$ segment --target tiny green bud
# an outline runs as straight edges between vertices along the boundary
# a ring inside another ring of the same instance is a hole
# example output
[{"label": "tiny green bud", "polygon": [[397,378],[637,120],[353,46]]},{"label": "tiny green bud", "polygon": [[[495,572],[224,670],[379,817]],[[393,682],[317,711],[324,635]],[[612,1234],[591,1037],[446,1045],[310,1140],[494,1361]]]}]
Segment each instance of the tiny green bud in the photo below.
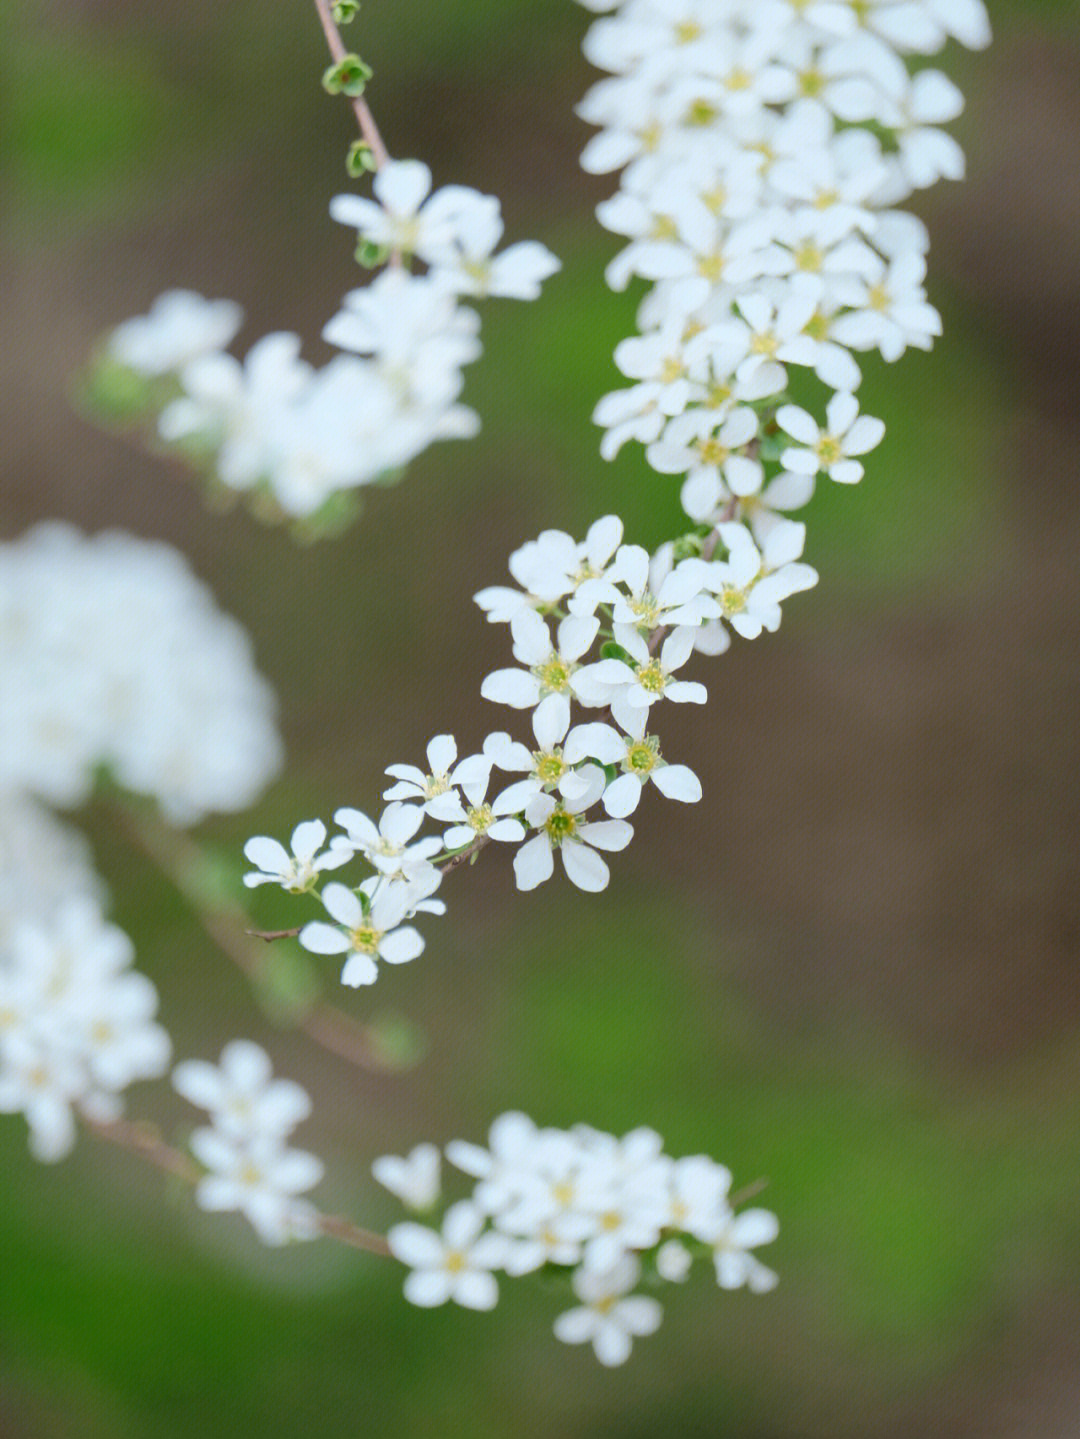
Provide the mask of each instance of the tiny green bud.
[{"label": "tiny green bud", "polygon": [[323,88],[330,94],[343,93],[354,98],[362,95],[367,83],[373,77],[373,70],[355,54],[349,54],[328,68],[322,78]]},{"label": "tiny green bud", "polygon": [[385,263],[388,253],[387,248],[366,240],[358,244],[355,254],[356,261],[363,267],[368,269],[375,268]]},{"label": "tiny green bud", "polygon": [[376,161],[370,146],[364,140],[356,140],[350,145],[346,159],[346,169],[352,178],[358,178],[367,172],[374,171],[377,167]]},{"label": "tiny green bud", "polygon": [[334,0],[332,7],[332,16],[336,24],[343,25],[350,23],[358,13],[360,8],[359,0]]},{"label": "tiny green bud", "polygon": [[675,564],[684,559],[699,557],[702,552],[704,536],[699,534],[687,534],[675,540],[673,546],[672,559]]}]

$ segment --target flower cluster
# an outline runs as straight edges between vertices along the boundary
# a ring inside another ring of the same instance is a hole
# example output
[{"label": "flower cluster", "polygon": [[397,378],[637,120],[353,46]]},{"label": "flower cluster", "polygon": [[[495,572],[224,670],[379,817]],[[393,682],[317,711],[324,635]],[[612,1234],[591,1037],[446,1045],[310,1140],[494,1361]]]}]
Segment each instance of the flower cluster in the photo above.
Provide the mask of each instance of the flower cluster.
[{"label": "flower cluster", "polygon": [[48,918],[14,920],[0,941],[0,1113],[22,1112],[29,1124],[31,1152],[39,1159],[52,1162],[68,1154],[75,1140],[75,1111],[96,1122],[112,1122],[122,1110],[121,1092],[135,1080],[160,1077],[168,1067],[171,1047],[167,1033],[156,1023],[157,993],[148,978],[132,970],[133,948],[126,934],[105,922],[95,899],[74,897],[64,900]]},{"label": "flower cluster", "polygon": [[[435,893],[447,868],[491,842],[517,847],[513,863],[517,888],[530,891],[552,877],[557,856],[568,879],[582,891],[603,891],[611,877],[603,853],[623,850],[634,836],[628,820],[649,785],[668,799],[690,804],[701,799],[701,784],[688,766],[666,762],[654,731],[662,703],[704,703],[705,687],[680,675],[695,649],[716,655],[730,644],[730,630],[749,639],[780,625],[782,600],[816,583],[816,572],[799,561],[804,527],[788,520],[774,527],[760,551],[740,523],[719,524],[706,547],[691,535],[682,559],[670,543],[651,556],[641,547],[622,544],[622,522],[610,515],[596,522],[581,543],[561,531],[546,532],[511,555],[510,569],[521,588],[491,587],[475,596],[491,621],[509,623],[517,666],[489,673],[481,686],[482,697],[515,710],[531,710],[531,736],[524,742],[499,729],[485,736],[480,751],[461,759],[453,736],[437,735],[427,747],[427,769],[397,763],[388,768],[387,806],[377,819],[350,807],[333,816],[344,832],[330,839],[321,821],[305,821],[294,830],[291,853],[266,835],[249,840],[244,853],[258,868],[245,877],[249,886],[272,882],[293,894],[317,893],[323,873],[359,857],[371,872],[356,886],[332,881],[318,895],[329,918],[313,920],[300,930],[300,943],[314,953],[347,955],[341,978],[350,987],[375,982],[379,961],[399,965],[420,955],[425,941],[411,922],[418,914],[445,912]],[[579,723],[578,709],[593,710],[595,717]]]},{"label": "flower cluster", "polygon": [[[758,0],[753,5],[732,0],[582,0],[590,10],[614,12],[595,22],[584,45],[590,62],[612,74],[592,88],[579,113],[601,129],[583,151],[582,165],[593,174],[623,169],[619,192],[597,210],[602,224],[628,241],[608,268],[609,283],[620,290],[636,275],[654,285],[638,311],[641,334],[618,345],[615,364],[633,384],[601,399],[594,418],[606,429],[601,451],[610,458],[628,438],[646,444],[648,462],[660,473],[683,475],[682,504],[692,520],[707,525],[738,518],[762,541],[781,514],[807,503],[820,473],[845,484],[862,477],[860,457],[882,440],[884,424],[858,413],[859,352],[878,351],[891,362],[911,346],[928,349],[942,325],[924,290],[928,237],[920,220],[896,208],[912,191],[963,173],[963,154],[941,125],[960,113],[963,97],[943,73],[922,67],[913,77],[904,58],[937,52],[951,34],[972,46],[989,42],[989,28],[982,0],[812,0]],[[833,393],[824,424],[784,398],[793,367],[809,369]]]},{"label": "flower cluster", "polygon": [[66,899],[104,899],[104,886],[95,870],[88,843],[80,832],[54,816],[50,810],[27,793],[0,793],[0,956],[5,952],[13,926],[22,921],[47,922]]},{"label": "flower cluster", "polygon": [[[620,1139],[581,1124],[570,1130],[540,1129],[524,1114],[508,1112],[492,1123],[487,1148],[456,1140],[446,1147],[447,1160],[477,1181],[472,1197],[449,1206],[439,1231],[410,1221],[391,1228],[387,1237],[392,1253],[412,1270],[404,1283],[406,1299],[424,1308],[451,1302],[476,1310],[492,1309],[498,1300],[497,1271],[515,1277],[546,1268],[567,1274],[577,1304],[555,1319],[555,1336],[567,1343],[591,1343],[601,1364],[618,1366],[628,1358],[633,1338],[655,1332],[663,1312],[655,1297],[636,1292],[645,1272],[657,1282],[685,1280],[697,1255],[710,1258],[720,1287],[764,1292],[774,1287],[777,1277],[749,1251],[776,1238],[779,1224],[770,1212],[757,1208],[734,1213],[729,1170],[704,1155],[675,1159],[664,1153],[662,1137],[649,1128],[638,1129]],[[431,1208],[438,1199],[438,1154],[425,1144],[404,1159],[385,1157],[375,1163],[376,1178],[413,1208]]]},{"label": "flower cluster", "polygon": [[[330,215],[357,232],[360,256],[394,261],[371,284],[349,293],[322,333],[342,353],[319,369],[300,358],[300,337],[282,331],[256,341],[242,362],[225,351],[242,323],[242,311],[230,301],[208,301],[190,291],[170,291],[156,300],[149,314],[125,322],[112,333],[107,348],[109,361],[145,381],[145,405],[159,407],[158,437],[199,463],[209,464],[218,481],[231,491],[250,492],[290,516],[307,518],[323,510],[334,496],[392,477],[437,439],[471,436],[479,425],[475,413],[459,403],[465,366],[480,354],[478,313],[460,302],[462,297],[537,298],[542,281],[559,269],[558,260],[538,242],[519,242],[495,254],[503,229],[498,200],[465,186],[448,186],[431,193],[431,173],[420,160],[386,161],[374,179],[374,200],[350,194],[333,198]],[[428,268],[421,274],[408,267],[416,260]]]},{"label": "flower cluster", "polygon": [[41,524],[0,551],[0,795],[31,794],[55,806],[80,804],[91,791],[97,771],[104,766],[125,789],[154,797],[170,822],[190,825],[212,811],[237,811],[251,805],[280,768],[283,748],[276,728],[274,695],[254,667],[249,639],[239,624],[221,612],[177,551],[115,531],[87,538],[65,524]]},{"label": "flower cluster", "polygon": [[286,1142],[295,1126],[310,1115],[311,1101],[302,1087],[293,1081],[273,1078],[269,1056],[251,1041],[235,1040],[225,1045],[219,1065],[197,1060],[183,1061],[173,1069],[172,1084],[185,1099],[208,1112],[211,1123],[195,1130],[189,1143],[193,1154],[206,1171],[195,1188],[196,1203],[207,1211],[239,1211],[252,1225],[263,1242],[272,1245],[318,1236],[318,1212],[306,1201],[297,1197],[318,1183],[323,1175],[322,1161],[308,1152],[289,1148]]}]

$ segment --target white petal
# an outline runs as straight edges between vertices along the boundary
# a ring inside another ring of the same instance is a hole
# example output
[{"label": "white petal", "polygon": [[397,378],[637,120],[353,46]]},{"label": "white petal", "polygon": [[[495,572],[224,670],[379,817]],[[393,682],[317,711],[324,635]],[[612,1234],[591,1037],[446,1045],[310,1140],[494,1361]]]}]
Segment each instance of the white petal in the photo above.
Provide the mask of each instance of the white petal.
[{"label": "white petal", "polygon": [[702,798],[702,787],[699,779],[688,767],[681,765],[664,765],[653,771],[652,778],[658,790],[668,798],[687,803],[694,803]]},{"label": "white petal", "polygon": [[634,775],[627,773],[619,776],[606,788],[603,797],[603,804],[606,811],[612,818],[622,820],[635,811],[638,805],[643,787],[641,781]]},{"label": "white petal", "polygon": [[343,967],[341,975],[341,983],[347,987],[356,988],[366,986],[376,982],[378,975],[378,967],[370,955],[357,953],[350,957]]},{"label": "white petal", "polygon": [[560,851],[564,868],[568,878],[575,886],[587,892],[599,892],[606,888],[610,879],[610,873],[606,864],[596,852],[585,844],[571,841],[561,844]]},{"label": "white petal", "polygon": [[[578,832],[582,837],[586,844],[610,852],[618,852],[626,848],[633,837],[633,827],[621,820],[615,819],[608,821],[590,822],[579,826]],[[624,777],[634,779],[629,775]]]},{"label": "white petal", "polygon": [[415,958],[424,950],[424,939],[414,927],[406,926],[384,936],[379,944],[379,955],[386,962],[392,964],[400,964],[408,962]]},{"label": "white petal", "polygon": [[551,877],[554,867],[551,846],[546,834],[538,834],[519,849],[514,857],[514,869],[517,888],[522,891],[530,891]]},{"label": "white petal", "polygon": [[481,696],[486,699],[518,709],[532,708],[540,700],[541,688],[539,680],[532,674],[520,669],[504,669],[492,673],[484,678],[481,688]]}]

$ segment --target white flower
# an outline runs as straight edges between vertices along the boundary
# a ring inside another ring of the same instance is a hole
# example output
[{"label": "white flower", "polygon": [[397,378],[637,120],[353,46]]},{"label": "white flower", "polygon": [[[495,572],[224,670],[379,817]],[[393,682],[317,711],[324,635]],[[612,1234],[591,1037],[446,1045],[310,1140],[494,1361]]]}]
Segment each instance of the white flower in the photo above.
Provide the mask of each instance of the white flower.
[{"label": "white flower", "polygon": [[257,866],[257,870],[244,875],[244,885],[251,887],[274,882],[291,893],[303,893],[312,887],[321,871],[339,867],[350,859],[349,853],[329,851],[318,853],[326,838],[326,827],[320,820],[299,823],[293,831],[290,842],[291,854],[277,841],[267,836],[252,837],[244,846],[244,854],[249,861]]},{"label": "white flower", "polygon": [[512,801],[508,802],[505,793],[488,804],[486,797],[490,776],[490,765],[474,778],[461,784],[461,788],[468,803],[467,807],[454,797],[448,797],[437,813],[439,819],[452,822],[443,835],[442,844],[447,851],[459,849],[482,837],[503,842],[517,842],[525,838],[525,829],[518,820],[510,817],[520,807]]},{"label": "white flower", "polygon": [[767,1210],[754,1208],[727,1217],[707,1240],[712,1246],[718,1284],[726,1290],[745,1286],[755,1293],[769,1292],[778,1283],[776,1274],[758,1261],[749,1250],[771,1242],[778,1236],[779,1226],[775,1216]]},{"label": "white flower", "polygon": [[754,494],[761,489],[764,472],[760,462],[742,453],[758,436],[759,418],[750,407],[741,407],[732,411],[720,424],[710,410],[694,409],[670,421],[661,440],[647,449],[649,464],[660,473],[687,474],[681,493],[681,502],[686,513],[697,522],[709,522],[718,506],[733,495],[741,496]]},{"label": "white flower", "polygon": [[215,1128],[200,1128],[193,1133],[190,1143],[193,1154],[208,1172],[196,1185],[195,1200],[199,1207],[212,1212],[239,1211],[252,1224],[261,1240],[268,1245],[281,1245],[291,1240],[315,1238],[317,1234],[317,1211],[296,1196],[313,1187],[323,1176],[323,1163],[311,1153],[287,1148],[275,1137],[263,1134],[243,1143]]},{"label": "white flower", "polygon": [[416,1211],[429,1211],[440,1199],[440,1156],[438,1148],[434,1144],[424,1143],[414,1147],[406,1157],[382,1156],[372,1163],[372,1173],[377,1182],[403,1201],[408,1207]]},{"label": "white flower", "polygon": [[96,1121],[111,1122],[122,1113],[121,1091],[136,1080],[159,1077],[168,1067],[171,1047],[168,1035],[154,1020],[158,999],[150,980],[130,968],[134,949],[125,933],[106,923],[94,897],[66,897],[50,915],[16,920],[0,944],[0,1112],[23,1112],[29,1125],[31,1151],[41,1160],[57,1160],[69,1151],[75,1139],[74,1108]]},{"label": "white flower", "polygon": [[108,343],[109,353],[118,361],[141,374],[154,377],[178,370],[192,360],[224,349],[236,335],[243,321],[241,307],[230,300],[209,301],[189,290],[170,290],[155,298],[148,314],[127,320],[113,330]]},{"label": "white flower", "polygon": [[441,1235],[433,1230],[410,1222],[394,1226],[386,1236],[393,1256],[412,1268],[404,1287],[405,1296],[411,1303],[423,1307],[435,1307],[450,1301],[474,1310],[489,1310],[497,1303],[499,1289],[491,1270],[502,1268],[509,1247],[506,1238],[493,1232],[482,1233],[486,1216],[470,1201],[462,1201],[450,1207],[445,1216]]},{"label": "white flower", "polygon": [[662,1318],[662,1306],[652,1297],[629,1294],[640,1278],[640,1263],[634,1256],[626,1256],[604,1274],[580,1268],[572,1278],[573,1289],[583,1305],[560,1314],[555,1322],[554,1331],[557,1338],[571,1344],[590,1342],[599,1361],[609,1367],[624,1364],[631,1351],[633,1338],[649,1335],[657,1330]]},{"label": "white flower", "polygon": [[656,1252],[655,1260],[658,1276],[670,1282],[682,1282],[688,1277],[692,1264],[692,1257],[683,1244],[673,1239],[662,1244]]},{"label": "white flower", "polygon": [[346,831],[345,836],[335,836],[331,843],[332,848],[348,858],[359,852],[382,874],[391,877],[409,878],[418,868],[423,869],[442,847],[438,838],[430,837],[410,844],[424,820],[425,807],[394,801],[385,808],[377,827],[367,815],[350,807],[336,810],[334,818]]},{"label": "white flower", "polygon": [[284,1139],[311,1111],[311,1101],[306,1091],[294,1081],[273,1078],[270,1058],[260,1046],[246,1040],[232,1040],[224,1047],[219,1065],[197,1060],[183,1061],[175,1066],[172,1076],[173,1087],[189,1102],[208,1111],[215,1129],[238,1144],[258,1138]]},{"label": "white flower", "polygon": [[64,807],[84,801],[103,767],[126,789],[155,797],[170,821],[187,826],[213,811],[241,810],[252,805],[283,761],[273,693],[255,669],[249,638],[237,622],[223,614],[177,550],[118,532],[102,532],[88,539],[67,525],[40,525],[0,549],[0,794],[27,792]]},{"label": "white flower", "polygon": [[565,695],[551,694],[541,701],[533,712],[532,725],[538,750],[532,751],[505,732],[494,732],[484,739],[484,753],[499,769],[509,772],[525,772],[528,777],[511,785],[499,795],[500,810],[515,814],[524,810],[530,801],[542,791],[556,789],[565,797],[576,797],[588,790],[588,780],[577,774],[563,754],[571,717],[570,703]]},{"label": "white flower", "polygon": [[603,773],[596,770],[588,791],[574,798],[557,800],[546,792],[533,798],[525,812],[526,822],[538,832],[520,848],[514,858],[514,870],[518,890],[532,890],[552,876],[554,865],[553,852],[558,850],[568,879],[580,889],[595,893],[606,888],[610,878],[608,867],[596,850],[621,851],[633,837],[631,825],[619,820],[584,822],[579,816],[599,798],[603,787]]},{"label": "white flower", "polygon": [[717,526],[721,541],[728,552],[728,560],[711,562],[703,567],[706,585],[719,599],[725,620],[743,639],[757,638],[763,629],[774,632],[781,622],[781,602],[793,594],[817,584],[817,574],[809,565],[796,563],[805,539],[805,526],[792,521],[779,521],[767,531],[762,552],[756,546],[748,530],[739,523],[725,523]]},{"label": "white flower", "polygon": [[615,639],[630,656],[630,662],[616,659],[606,659],[586,667],[581,677],[593,685],[602,686],[606,692],[604,697],[618,723],[629,732],[635,732],[638,722],[637,713],[664,699],[677,703],[706,703],[707,693],[703,684],[672,678],[693,654],[695,631],[690,625],[677,626],[664,640],[658,657],[651,654],[647,643],[634,625],[616,624],[614,628]]},{"label": "white flower", "polygon": [[603,793],[603,804],[608,816],[617,819],[625,819],[636,810],[643,789],[651,780],[666,797],[685,803],[700,801],[702,791],[699,779],[687,766],[668,764],[661,756],[658,739],[644,733],[649,711],[639,710],[632,716],[637,722],[633,733],[621,734],[608,724],[594,723],[578,726],[568,738],[564,753],[568,762],[579,763],[588,756],[606,764],[617,764],[624,772],[608,784]]},{"label": "white flower", "polygon": [[432,178],[429,168],[419,160],[391,160],[381,167],[374,180],[375,201],[353,195],[338,195],[330,201],[330,215],[334,220],[352,227],[369,243],[421,257],[429,263],[452,247],[458,232],[452,203],[439,199],[446,193],[438,191],[429,200]]},{"label": "white flower", "polygon": [[581,688],[578,662],[591,646],[599,630],[599,621],[594,617],[570,616],[560,621],[554,646],[548,625],[532,609],[522,609],[511,621],[514,656],[528,669],[501,669],[486,676],[481,687],[481,697],[515,708],[534,708],[546,695],[557,694],[567,696],[573,693],[584,703],[597,703],[596,698],[590,699],[591,690]]},{"label": "white flower", "polygon": [[838,316],[831,329],[837,340],[858,350],[878,348],[885,360],[892,362],[900,358],[909,345],[928,351],[943,328],[938,310],[927,303],[923,282],[926,272],[926,262],[923,254],[908,251],[903,253],[887,267],[879,262],[875,272],[861,284],[853,300],[853,308]]},{"label": "white flower", "polygon": [[431,816],[438,807],[435,802],[450,794],[455,785],[465,782],[488,767],[482,755],[469,756],[457,764],[457,745],[452,735],[437,735],[428,744],[426,754],[429,770],[426,774],[415,766],[395,764],[387,767],[386,773],[398,782],[383,793],[383,798],[389,801],[422,801],[421,809]]},{"label": "white flower", "polygon": [[808,412],[794,405],[783,405],[777,412],[777,424],[805,448],[789,448],[782,453],[781,460],[785,468],[795,473],[811,474],[823,472],[836,482],[855,483],[865,474],[863,464],[850,457],[864,454],[876,447],[884,437],[885,425],[880,419],[859,414],[858,400],[851,393],[837,393],[827,405],[827,429],[822,429]]},{"label": "white flower", "polygon": [[320,897],[328,913],[337,925],[314,921],[304,926],[299,936],[300,944],[315,954],[351,954],[342,971],[341,982],[351,988],[373,984],[378,976],[377,959],[392,964],[408,963],[423,951],[425,941],[414,927],[402,924],[416,899],[408,883],[390,882],[381,884],[372,897],[365,894],[366,904],[350,889],[338,883],[327,884]]}]

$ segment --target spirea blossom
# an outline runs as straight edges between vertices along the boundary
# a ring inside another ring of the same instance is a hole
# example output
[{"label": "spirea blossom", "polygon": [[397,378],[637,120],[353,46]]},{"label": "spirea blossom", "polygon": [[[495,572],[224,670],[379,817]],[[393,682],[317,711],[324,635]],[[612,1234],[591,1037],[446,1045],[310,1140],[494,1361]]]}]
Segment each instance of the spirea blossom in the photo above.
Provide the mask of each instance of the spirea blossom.
[{"label": "spirea blossom", "polygon": [[211,1123],[192,1132],[190,1149],[206,1172],[195,1187],[196,1204],[209,1211],[237,1211],[244,1215],[264,1243],[274,1245],[318,1236],[318,1211],[300,1196],[322,1180],[323,1164],[315,1155],[289,1147],[286,1142],[295,1126],[310,1114],[311,1101],[301,1086],[292,1081],[273,1078],[270,1058],[254,1042],[235,1040],[226,1045],[219,1065],[188,1059],[173,1070],[173,1085],[185,1099],[208,1112]]},{"label": "spirea blossom", "polygon": [[[684,474],[682,500],[691,519],[707,526],[734,519],[765,532],[764,515],[792,507],[792,488],[773,490],[777,458],[788,472],[852,483],[863,475],[858,457],[881,441],[884,425],[858,413],[859,353],[874,350],[894,361],[909,344],[928,349],[942,324],[926,296],[924,231],[899,206],[915,189],[963,174],[963,153],[941,126],[956,117],[964,104],[957,88],[937,69],[908,70],[907,57],[933,55],[952,34],[970,46],[988,43],[989,31],[982,0],[964,0],[959,21],[942,0],[908,0],[861,7],[846,4],[729,3],[670,7],[651,0],[585,4],[605,12],[588,33],[585,48],[591,63],[611,73],[588,93],[579,113],[598,128],[581,161],[594,174],[622,170],[620,191],[598,208],[601,222],[627,242],[608,270],[609,283],[620,290],[636,275],[654,286],[639,309],[640,335],[617,346],[614,362],[633,384],[604,397],[595,409],[607,458],[630,438],[647,445],[647,459],[662,473]],[[801,367],[834,391],[825,425],[787,398]],[[801,444],[778,457],[770,442],[777,423]]]},{"label": "spirea blossom", "polygon": [[[498,1273],[516,1277],[547,1266],[564,1271],[573,1305],[555,1320],[555,1336],[569,1344],[590,1342],[599,1361],[611,1367],[628,1359],[633,1339],[653,1333],[661,1323],[662,1307],[655,1297],[636,1292],[647,1270],[661,1280],[685,1281],[696,1255],[713,1261],[719,1287],[746,1287],[764,1293],[777,1279],[750,1251],[777,1238],[776,1217],[761,1208],[736,1211],[729,1170],[702,1155],[676,1160],[667,1155],[657,1132],[643,1127],[621,1138],[579,1124],[570,1130],[541,1129],[523,1113],[507,1113],[493,1121],[487,1147],[456,1140],[446,1146],[446,1160],[476,1181],[472,1197],[451,1204],[439,1229],[410,1222],[394,1226],[387,1235],[392,1254],[411,1269],[405,1283],[405,1298],[424,1308],[454,1302],[468,1308],[489,1309],[498,1301]],[[412,1205],[416,1191],[411,1174],[422,1154],[419,1147],[408,1162],[379,1160],[383,1181]],[[424,1171],[432,1171],[437,1150],[424,1146]],[[433,1200],[432,1188],[424,1184],[423,1199]]]},{"label": "spirea blossom", "polygon": [[86,538],[68,525],[45,523],[0,548],[0,793],[26,791],[53,805],[75,805],[88,797],[98,767],[106,767],[125,789],[155,797],[167,819],[186,826],[213,812],[248,808],[277,773],[283,758],[273,693],[254,667],[250,641],[240,625],[218,609],[211,595],[175,549],[114,531]]},{"label": "spirea blossom", "polygon": [[[495,253],[504,229],[498,200],[467,187],[450,185],[431,193],[431,173],[419,160],[390,160],[374,176],[374,198],[351,194],[334,197],[330,216],[355,230],[363,246],[398,260],[361,289],[349,291],[322,333],[342,353],[320,368],[301,358],[301,337],[285,331],[264,336],[240,360],[225,350],[239,328],[242,312],[231,301],[207,301],[190,291],[170,291],[156,299],[147,315],[128,320],[114,330],[105,348],[111,359],[157,386],[146,395],[146,405],[158,409],[157,436],[230,490],[251,495],[264,515],[272,510],[304,520],[323,512],[336,497],[394,477],[437,440],[469,437],[479,428],[476,414],[460,402],[465,366],[480,355],[479,317],[460,297],[536,299],[542,283],[559,268],[559,261],[539,242],[520,242]],[[427,265],[424,273],[412,270],[413,261]]]},{"label": "spirea blossom", "polygon": [[75,1141],[77,1113],[102,1123],[116,1119],[122,1111],[121,1092],[136,1080],[160,1077],[168,1067],[171,1047],[167,1033],[156,1023],[157,993],[148,978],[132,969],[133,946],[124,932],[106,922],[95,899],[73,897],[61,902],[50,916],[15,921],[0,942],[0,1113],[22,1112],[29,1124],[31,1152],[39,1159],[52,1162],[68,1154]]}]

